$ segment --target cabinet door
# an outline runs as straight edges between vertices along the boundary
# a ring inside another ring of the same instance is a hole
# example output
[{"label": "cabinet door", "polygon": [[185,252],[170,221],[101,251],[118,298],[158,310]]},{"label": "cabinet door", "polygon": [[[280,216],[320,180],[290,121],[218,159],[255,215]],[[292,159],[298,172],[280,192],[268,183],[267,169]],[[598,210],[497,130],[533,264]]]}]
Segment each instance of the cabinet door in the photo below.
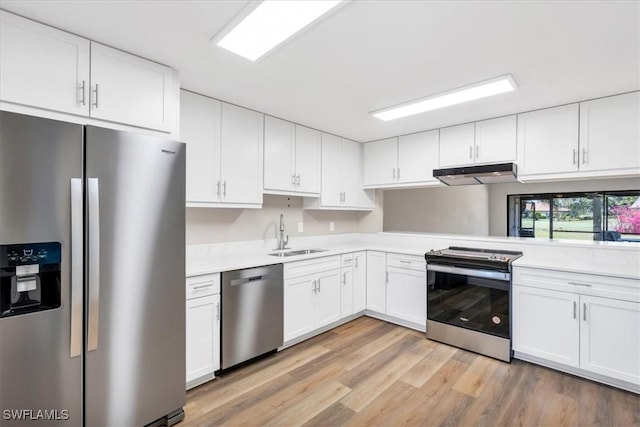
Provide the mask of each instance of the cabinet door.
[{"label": "cabinet door", "polygon": [[318,328],[327,325],[340,319],[341,307],[341,292],[340,269],[334,270],[317,275],[317,290],[315,294],[314,309],[314,313],[315,317],[314,328]]},{"label": "cabinet door", "polygon": [[322,161],[321,166],[322,170],[321,179],[322,184],[321,189],[321,205],[326,206],[341,206],[341,194],[342,190],[341,177],[341,166],[340,162],[341,156],[341,138],[333,135],[322,133]]},{"label": "cabinet door", "polygon": [[295,145],[295,124],[269,116],[265,116],[264,129],[264,190],[271,190],[290,191],[295,189],[294,149]]},{"label": "cabinet door", "polygon": [[517,145],[518,159],[518,175],[529,175],[573,172],[578,170],[578,104],[573,104],[518,115]]},{"label": "cabinet door", "polygon": [[0,10],[0,99],[4,101],[73,114],[89,116],[89,93],[90,41]]},{"label": "cabinet door", "polygon": [[187,384],[204,376],[211,375],[215,371],[214,360],[214,325],[218,322],[216,319],[216,301],[213,295],[189,300],[186,301],[186,380]]},{"label": "cabinet door", "polygon": [[358,208],[364,208],[373,207],[373,201],[363,188],[362,165],[362,144],[350,140],[342,139],[341,156],[341,178],[343,194],[342,206]]},{"label": "cabinet door", "polygon": [[630,302],[590,296],[580,296],[581,325],[580,330],[580,368],[635,384],[640,384],[640,304],[636,302]]},{"label": "cabinet door", "polygon": [[439,154],[440,158],[439,165],[441,168],[464,165],[473,164],[474,160],[474,143],[475,136],[474,127],[474,123],[469,123],[461,125],[450,127],[440,129],[440,150]]},{"label": "cabinet door", "polygon": [[321,187],[320,183],[321,163],[321,132],[303,126],[295,125],[295,171],[297,182],[296,191],[306,193],[319,194]]},{"label": "cabinet door", "polygon": [[386,312],[387,314],[407,321],[421,325],[426,325],[426,273],[424,272],[392,267],[388,267],[388,274]]},{"label": "cabinet door", "polygon": [[438,169],[439,155],[439,130],[435,130],[399,137],[398,144],[398,182],[403,183],[432,182],[438,180],[433,177],[433,169]]},{"label": "cabinet door", "polygon": [[285,342],[303,335],[314,329],[314,306],[315,286],[314,282],[316,278],[312,276],[305,276],[285,281],[284,302],[284,340]]},{"label": "cabinet door", "polygon": [[145,128],[171,132],[175,119],[175,97],[173,91],[177,86],[174,81],[175,77],[171,68],[141,58],[91,41],[91,117]]},{"label": "cabinet door", "polygon": [[353,268],[353,312],[356,313],[365,310],[367,301],[367,261],[366,252],[358,252],[354,254],[354,258],[355,264]]},{"label": "cabinet door", "polygon": [[579,299],[576,294],[514,285],[512,289],[513,295],[513,347],[515,351],[574,367],[579,367],[579,331],[580,325],[578,317],[579,313],[578,305]]},{"label": "cabinet door", "polygon": [[516,160],[516,138],[517,122],[516,115],[503,117],[489,120],[481,121],[475,123],[475,150],[474,157],[475,163],[497,163],[512,162]]},{"label": "cabinet door", "polygon": [[181,91],[180,122],[180,130],[181,140],[187,144],[186,161],[186,202],[215,202],[219,200],[218,187],[220,180],[220,127],[221,105],[220,101],[185,91]]},{"label": "cabinet door", "polygon": [[341,268],[341,294],[340,298],[341,302],[340,304],[341,306],[340,318],[346,317],[354,313],[354,268],[352,267]]},{"label": "cabinet door", "polygon": [[225,103],[222,103],[221,128],[221,168],[222,190],[222,201],[226,203],[244,203],[261,204],[263,188],[263,115],[257,112]]},{"label": "cabinet door", "polygon": [[363,171],[364,185],[369,186],[389,184],[394,184],[397,180],[398,156],[398,138],[394,138],[386,139],[367,143],[363,145]]},{"label": "cabinet door", "polygon": [[637,174],[640,167],[640,91],[586,102],[580,104],[580,169],[587,171],[626,169],[636,169]]},{"label": "cabinet door", "polygon": [[367,251],[367,264],[366,262],[367,276],[366,309],[384,314],[386,311],[386,295],[387,279],[386,252]]}]

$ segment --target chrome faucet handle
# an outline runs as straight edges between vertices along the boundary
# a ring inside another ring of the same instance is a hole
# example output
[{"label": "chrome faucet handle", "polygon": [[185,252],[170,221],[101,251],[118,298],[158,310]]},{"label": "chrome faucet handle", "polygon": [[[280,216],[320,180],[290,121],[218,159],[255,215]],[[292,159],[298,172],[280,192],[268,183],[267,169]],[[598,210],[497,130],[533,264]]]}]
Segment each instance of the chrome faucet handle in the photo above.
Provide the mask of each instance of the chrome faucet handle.
[{"label": "chrome faucet handle", "polygon": [[283,240],[283,249],[288,249],[287,246],[289,239],[289,234],[288,236],[287,234],[286,239]]}]

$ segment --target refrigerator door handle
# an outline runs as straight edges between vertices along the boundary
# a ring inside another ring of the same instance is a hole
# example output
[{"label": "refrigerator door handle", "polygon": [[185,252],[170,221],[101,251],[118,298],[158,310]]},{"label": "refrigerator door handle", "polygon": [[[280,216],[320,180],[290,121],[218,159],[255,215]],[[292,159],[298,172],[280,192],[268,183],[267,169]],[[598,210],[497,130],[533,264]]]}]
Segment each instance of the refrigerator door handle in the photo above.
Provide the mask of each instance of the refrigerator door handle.
[{"label": "refrigerator door handle", "polygon": [[100,231],[99,208],[99,185],[98,178],[88,178],[88,189],[87,193],[88,199],[88,293],[88,326],[87,351],[92,351],[97,349],[98,345],[99,314],[99,295],[100,261]]},{"label": "refrigerator door handle", "polygon": [[82,336],[83,322],[83,239],[83,197],[82,180],[79,178],[71,178],[71,298],[70,357],[73,358],[81,355],[83,340]]}]

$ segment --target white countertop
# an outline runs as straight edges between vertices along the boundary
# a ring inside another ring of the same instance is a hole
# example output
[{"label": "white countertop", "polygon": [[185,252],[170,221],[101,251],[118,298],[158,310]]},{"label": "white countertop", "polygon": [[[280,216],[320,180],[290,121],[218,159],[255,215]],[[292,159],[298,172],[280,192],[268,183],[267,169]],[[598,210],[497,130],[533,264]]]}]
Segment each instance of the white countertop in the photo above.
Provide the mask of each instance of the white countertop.
[{"label": "white countertop", "polygon": [[293,250],[304,249],[325,249],[326,251],[311,254],[286,257],[277,257],[268,255],[275,246],[275,239],[187,246],[187,277],[272,264],[283,263],[366,250],[372,250],[422,256],[426,252],[432,249],[440,249],[452,246],[464,246],[523,251],[523,256],[514,262],[514,266],[529,267],[620,277],[640,280],[640,244],[625,242],[564,241],[510,237],[486,237],[415,233],[360,233],[292,238],[289,245]]}]

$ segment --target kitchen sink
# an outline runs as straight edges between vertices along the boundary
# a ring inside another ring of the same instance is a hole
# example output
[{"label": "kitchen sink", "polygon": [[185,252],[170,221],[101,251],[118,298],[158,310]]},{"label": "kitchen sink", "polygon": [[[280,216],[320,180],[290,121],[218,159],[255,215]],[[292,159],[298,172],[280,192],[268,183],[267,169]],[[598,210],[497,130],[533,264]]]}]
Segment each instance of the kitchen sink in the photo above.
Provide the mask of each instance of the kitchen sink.
[{"label": "kitchen sink", "polygon": [[285,257],[301,255],[306,255],[326,251],[326,249],[304,249],[302,250],[292,250],[280,252],[273,253],[269,253],[270,256]]}]

